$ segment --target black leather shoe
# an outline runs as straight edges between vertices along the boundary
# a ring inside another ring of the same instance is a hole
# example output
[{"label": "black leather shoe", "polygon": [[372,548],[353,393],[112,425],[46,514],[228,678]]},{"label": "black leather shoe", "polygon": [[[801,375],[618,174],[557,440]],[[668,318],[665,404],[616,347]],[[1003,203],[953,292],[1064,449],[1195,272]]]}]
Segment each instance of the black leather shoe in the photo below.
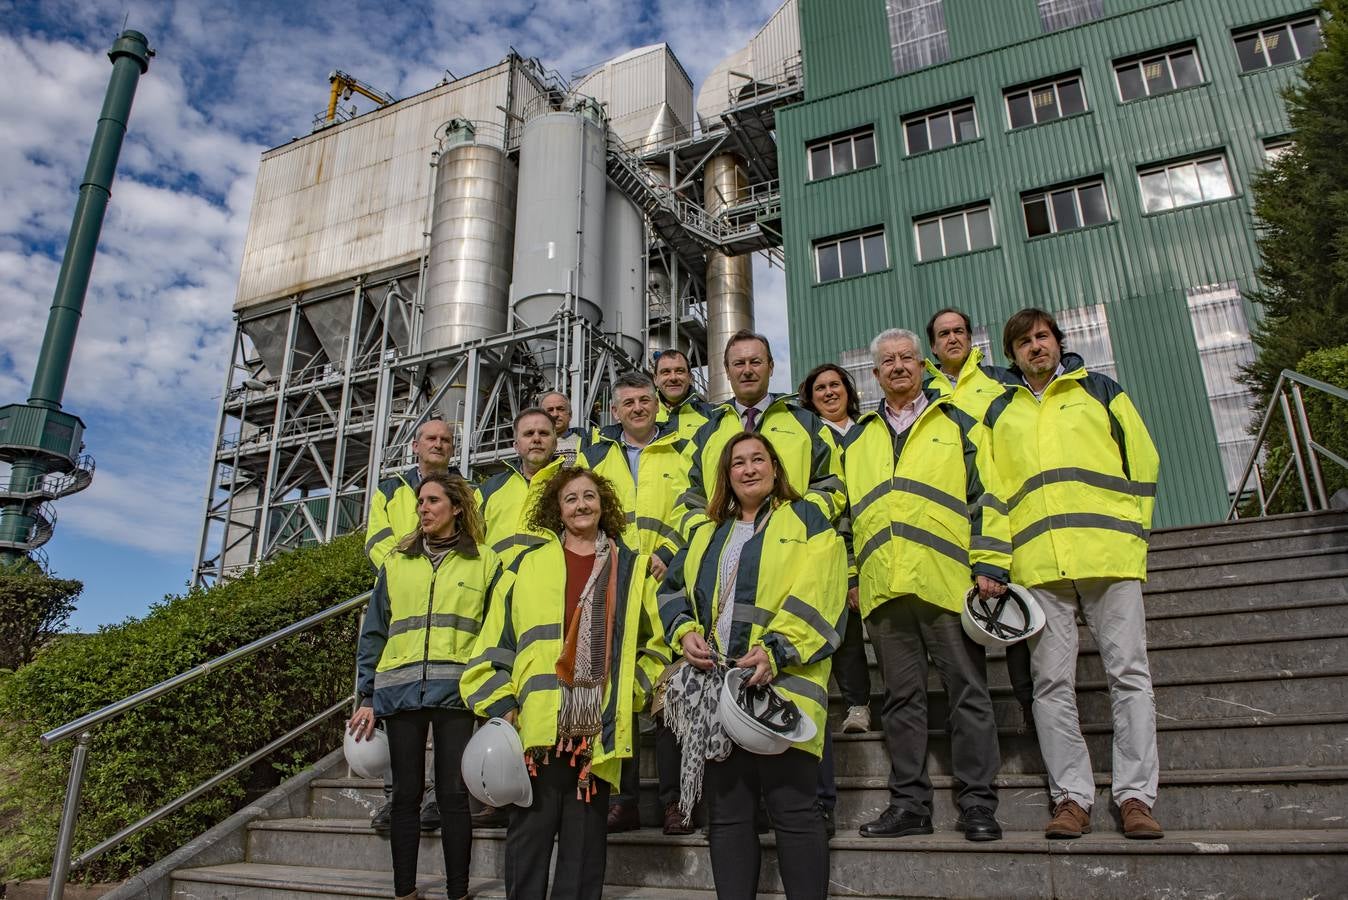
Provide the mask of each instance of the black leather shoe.
[{"label": "black leather shoe", "polygon": [[420,828],[424,831],[434,831],[440,827],[441,823],[441,817],[437,800],[429,800],[422,807],[420,813]]},{"label": "black leather shoe", "polygon": [[386,802],[377,809],[371,819],[371,826],[378,834],[386,834],[390,831],[391,811],[392,802]]},{"label": "black leather shoe", "polygon": [[932,820],[930,816],[900,810],[896,807],[890,806],[874,821],[860,826],[859,833],[864,837],[901,837],[933,834]]},{"label": "black leather shoe", "polygon": [[503,828],[509,825],[509,813],[507,809],[484,806],[471,815],[472,827],[477,828]]},{"label": "black leather shoe", "polygon": [[962,812],[956,824],[956,829],[964,832],[967,840],[979,842],[1000,840],[1003,836],[1001,826],[997,821],[993,812],[989,808],[981,806],[974,806]]}]

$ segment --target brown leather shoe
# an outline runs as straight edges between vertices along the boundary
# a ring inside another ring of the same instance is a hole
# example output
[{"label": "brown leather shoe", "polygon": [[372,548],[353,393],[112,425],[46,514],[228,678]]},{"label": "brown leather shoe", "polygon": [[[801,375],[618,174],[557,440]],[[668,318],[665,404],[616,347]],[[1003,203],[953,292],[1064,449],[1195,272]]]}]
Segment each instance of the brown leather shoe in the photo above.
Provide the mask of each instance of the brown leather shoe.
[{"label": "brown leather shoe", "polygon": [[1125,801],[1120,808],[1124,836],[1133,839],[1156,839],[1164,837],[1164,833],[1160,825],[1152,815],[1149,807],[1141,800],[1134,798]]},{"label": "brown leather shoe", "polygon": [[677,803],[672,803],[665,806],[663,821],[663,833],[667,835],[688,835],[693,833],[694,829],[690,819],[685,821]]},{"label": "brown leather shoe", "polygon": [[615,803],[610,805],[607,818],[607,830],[610,834],[628,831],[640,828],[639,812],[637,806],[631,803]]},{"label": "brown leather shoe", "polygon": [[1074,839],[1091,832],[1090,813],[1071,799],[1065,799],[1055,807],[1053,817],[1045,827],[1044,832],[1046,839]]}]

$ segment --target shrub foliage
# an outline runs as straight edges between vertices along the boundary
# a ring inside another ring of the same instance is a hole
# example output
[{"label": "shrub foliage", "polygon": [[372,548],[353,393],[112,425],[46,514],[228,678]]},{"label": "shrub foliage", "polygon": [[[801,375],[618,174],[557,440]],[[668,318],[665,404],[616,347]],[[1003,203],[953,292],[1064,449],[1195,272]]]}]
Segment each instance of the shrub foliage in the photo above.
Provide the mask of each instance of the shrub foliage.
[{"label": "shrub foliage", "polygon": [[[71,739],[45,751],[38,742],[39,734],[207,661],[372,587],[374,577],[357,534],[330,543],[289,553],[236,580],[163,600],[147,616],[77,639],[56,641],[31,663],[0,681],[0,786],[0,823],[0,881],[48,874],[75,740]],[[330,621],[141,706],[93,731],[75,841],[76,855],[220,771],[330,705],[353,689],[357,612]],[[81,879],[114,880],[138,871],[226,817],[244,801],[330,750],[340,738],[340,715],[279,753],[134,837],[77,874]]]},{"label": "shrub foliage", "polygon": [[40,647],[60,632],[74,610],[84,585],[78,580],[54,578],[39,565],[25,557],[16,562],[0,566],[0,669],[16,669],[30,662]]},{"label": "shrub foliage", "polygon": [[[1342,457],[1348,458],[1348,403],[1316,390],[1303,388],[1302,395],[1312,436],[1316,442]],[[1311,352],[1297,363],[1294,370],[1304,375],[1348,390],[1348,345]],[[1267,439],[1268,455],[1263,467],[1267,489],[1272,487],[1272,481],[1291,458],[1290,444],[1280,416],[1276,412]],[[1268,499],[1270,512],[1287,512],[1305,509],[1305,503],[1299,481],[1294,468],[1284,480],[1276,495]],[[1348,471],[1320,456],[1319,461],[1327,497],[1348,487]],[[1257,505],[1251,502],[1245,507],[1249,513],[1257,512]],[[1302,459],[1306,459],[1307,450],[1302,447]]]}]

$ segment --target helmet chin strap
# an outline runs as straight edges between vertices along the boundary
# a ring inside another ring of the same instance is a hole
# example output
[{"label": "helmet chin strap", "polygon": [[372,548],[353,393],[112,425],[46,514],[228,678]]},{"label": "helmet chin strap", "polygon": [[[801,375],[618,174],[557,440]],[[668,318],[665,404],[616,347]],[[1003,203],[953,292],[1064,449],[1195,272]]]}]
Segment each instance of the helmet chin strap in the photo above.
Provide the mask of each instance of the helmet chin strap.
[{"label": "helmet chin strap", "polygon": [[790,734],[796,727],[801,715],[795,704],[788,702],[768,686],[751,686],[746,679],[741,682],[738,689],[737,701],[754,719],[767,728],[779,734]]},{"label": "helmet chin strap", "polygon": [[[997,599],[996,604],[990,611],[987,606],[987,601],[978,597],[972,606],[971,613],[983,628],[992,634],[1003,639],[1015,639],[1023,636],[1028,632],[1031,620],[1030,610],[1021,597],[1009,590],[1001,597]],[[1013,603],[1020,609],[1023,625],[1013,626],[1000,621],[1008,603]]]}]

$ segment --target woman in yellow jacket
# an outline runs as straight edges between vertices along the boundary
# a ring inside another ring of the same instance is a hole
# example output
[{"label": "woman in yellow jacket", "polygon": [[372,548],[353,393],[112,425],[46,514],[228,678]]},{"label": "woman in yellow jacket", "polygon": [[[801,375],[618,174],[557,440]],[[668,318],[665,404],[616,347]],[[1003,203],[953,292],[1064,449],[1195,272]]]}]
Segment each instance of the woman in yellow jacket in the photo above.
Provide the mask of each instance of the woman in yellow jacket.
[{"label": "woman in yellow jacket", "polygon": [[553,476],[529,518],[530,530],[557,536],[517,556],[499,585],[461,688],[465,700],[480,715],[512,719],[519,730],[533,784],[531,806],[513,808],[506,840],[505,884],[511,900],[541,900],[548,895],[549,864],[555,839],[557,856],[551,896],[554,900],[601,897],[606,864],[607,816],[610,789],[618,784],[622,760],[633,755],[632,714],[644,706],[650,687],[670,660],[655,605],[654,584],[647,575],[647,560],[622,542],[627,520],[609,481],[583,468],[564,467]]},{"label": "woman in yellow jacket", "polygon": [[672,564],[660,589],[660,612],[667,636],[695,668],[710,670],[716,656],[753,671],[749,684],[770,684],[815,724],[815,736],[776,755],[759,755],[737,746],[706,754],[704,784],[713,875],[719,900],[752,900],[757,894],[760,852],[753,816],[761,792],[776,832],[778,865],[789,900],[820,900],[828,894],[828,847],[825,823],[816,805],[816,785],[825,732],[831,656],[839,645],[847,590],[846,546],[815,503],[802,500],[786,479],[778,453],[764,436],[746,431],[730,439],[723,451],[708,516],[713,524],[700,526]]},{"label": "woman in yellow jacket", "polygon": [[417,491],[419,527],[386,556],[364,620],[358,650],[358,690],[360,704],[348,727],[358,740],[371,738],[376,718],[383,720],[388,740],[393,788],[390,839],[396,897],[414,899],[420,836],[419,805],[424,777],[427,731],[433,734],[436,797],[441,811],[441,838],[449,898],[467,896],[472,832],[467,797],[460,770],[462,753],[472,734],[475,718],[461,698],[460,681],[482,623],[491,586],[501,569],[497,557],[484,543],[483,528],[469,484],[454,474],[428,473]]}]

